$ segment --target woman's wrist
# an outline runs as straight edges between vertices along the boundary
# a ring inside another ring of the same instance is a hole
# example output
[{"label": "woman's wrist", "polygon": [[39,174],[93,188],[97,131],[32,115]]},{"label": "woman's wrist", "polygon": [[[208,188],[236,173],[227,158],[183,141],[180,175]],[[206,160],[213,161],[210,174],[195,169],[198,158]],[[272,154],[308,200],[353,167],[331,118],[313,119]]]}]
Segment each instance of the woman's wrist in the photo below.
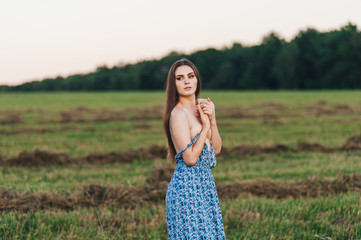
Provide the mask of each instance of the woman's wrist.
[{"label": "woman's wrist", "polygon": [[214,116],[210,121],[210,125],[212,126],[216,125],[216,120]]},{"label": "woman's wrist", "polygon": [[210,130],[211,125],[209,124],[205,124],[203,125],[202,126],[202,130],[206,131],[208,133],[209,128]]}]

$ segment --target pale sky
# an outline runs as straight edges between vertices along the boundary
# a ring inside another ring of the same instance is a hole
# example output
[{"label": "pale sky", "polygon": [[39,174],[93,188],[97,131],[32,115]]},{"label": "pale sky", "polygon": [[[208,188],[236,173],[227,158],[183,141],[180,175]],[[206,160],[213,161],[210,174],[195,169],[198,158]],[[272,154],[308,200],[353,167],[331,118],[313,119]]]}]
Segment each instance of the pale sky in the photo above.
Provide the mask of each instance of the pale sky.
[{"label": "pale sky", "polygon": [[264,35],[274,31],[287,40],[292,39],[299,31],[312,27],[320,31],[337,29],[350,22],[361,28],[361,0],[305,0],[301,1],[281,0],[224,0],[220,1],[210,0],[185,0],[181,1],[163,0],[49,0],[34,0],[30,1],[20,0],[0,0],[0,84],[14,85],[33,80],[40,80],[46,77],[67,76],[73,74],[94,71],[97,66],[104,65],[111,67],[120,63],[133,63],[139,61],[163,57],[173,50],[189,53],[210,47],[218,48],[229,47],[235,42],[251,45],[260,43]]}]

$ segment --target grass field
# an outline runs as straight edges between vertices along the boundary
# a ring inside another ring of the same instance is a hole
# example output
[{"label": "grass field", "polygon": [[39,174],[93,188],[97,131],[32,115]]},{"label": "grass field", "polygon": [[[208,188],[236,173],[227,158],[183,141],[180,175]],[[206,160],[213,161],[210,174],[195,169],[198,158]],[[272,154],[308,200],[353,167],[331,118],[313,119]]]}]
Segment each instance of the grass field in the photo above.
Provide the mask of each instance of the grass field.
[{"label": "grass field", "polygon": [[[162,149],[165,145],[161,118],[164,102],[164,92],[114,92],[92,93],[22,93],[0,94],[0,236],[5,239],[167,239],[167,228],[165,218],[164,190],[169,177],[162,180],[155,170],[164,167],[164,153],[152,153],[153,148]],[[268,92],[203,91],[200,98],[210,97],[215,104],[217,121],[223,144],[222,154],[217,157],[217,166],[212,170],[220,196],[220,201],[227,239],[361,239],[361,136],[361,91],[319,91],[297,92],[288,91]],[[150,177],[160,178],[153,185],[149,184]]]}]

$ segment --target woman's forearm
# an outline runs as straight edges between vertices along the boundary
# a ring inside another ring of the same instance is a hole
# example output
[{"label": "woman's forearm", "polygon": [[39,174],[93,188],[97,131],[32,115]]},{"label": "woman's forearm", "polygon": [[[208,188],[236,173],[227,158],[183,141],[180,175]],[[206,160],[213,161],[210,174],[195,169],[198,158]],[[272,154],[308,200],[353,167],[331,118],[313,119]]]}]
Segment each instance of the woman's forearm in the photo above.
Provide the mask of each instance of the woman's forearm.
[{"label": "woman's forearm", "polygon": [[214,118],[211,122],[211,138],[215,154],[216,155],[217,155],[221,152],[222,144],[222,140],[219,133],[216,121],[214,116]]},{"label": "woman's forearm", "polygon": [[203,128],[200,133],[199,137],[195,143],[190,149],[190,151],[188,151],[184,152],[183,157],[183,159],[187,165],[192,166],[193,166],[196,164],[199,157],[204,147],[205,141],[207,137],[209,129],[210,128]]}]

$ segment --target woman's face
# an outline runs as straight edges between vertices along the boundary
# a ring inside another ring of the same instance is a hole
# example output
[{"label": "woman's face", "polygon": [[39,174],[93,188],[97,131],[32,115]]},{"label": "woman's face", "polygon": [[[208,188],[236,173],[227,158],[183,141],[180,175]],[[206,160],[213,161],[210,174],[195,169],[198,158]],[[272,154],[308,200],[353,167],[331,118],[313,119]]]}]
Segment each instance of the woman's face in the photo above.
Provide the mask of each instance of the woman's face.
[{"label": "woman's face", "polygon": [[190,66],[186,65],[182,65],[182,66],[177,67],[175,71],[175,77],[176,87],[177,91],[180,96],[188,96],[196,93],[197,87],[197,79],[193,70]]}]

